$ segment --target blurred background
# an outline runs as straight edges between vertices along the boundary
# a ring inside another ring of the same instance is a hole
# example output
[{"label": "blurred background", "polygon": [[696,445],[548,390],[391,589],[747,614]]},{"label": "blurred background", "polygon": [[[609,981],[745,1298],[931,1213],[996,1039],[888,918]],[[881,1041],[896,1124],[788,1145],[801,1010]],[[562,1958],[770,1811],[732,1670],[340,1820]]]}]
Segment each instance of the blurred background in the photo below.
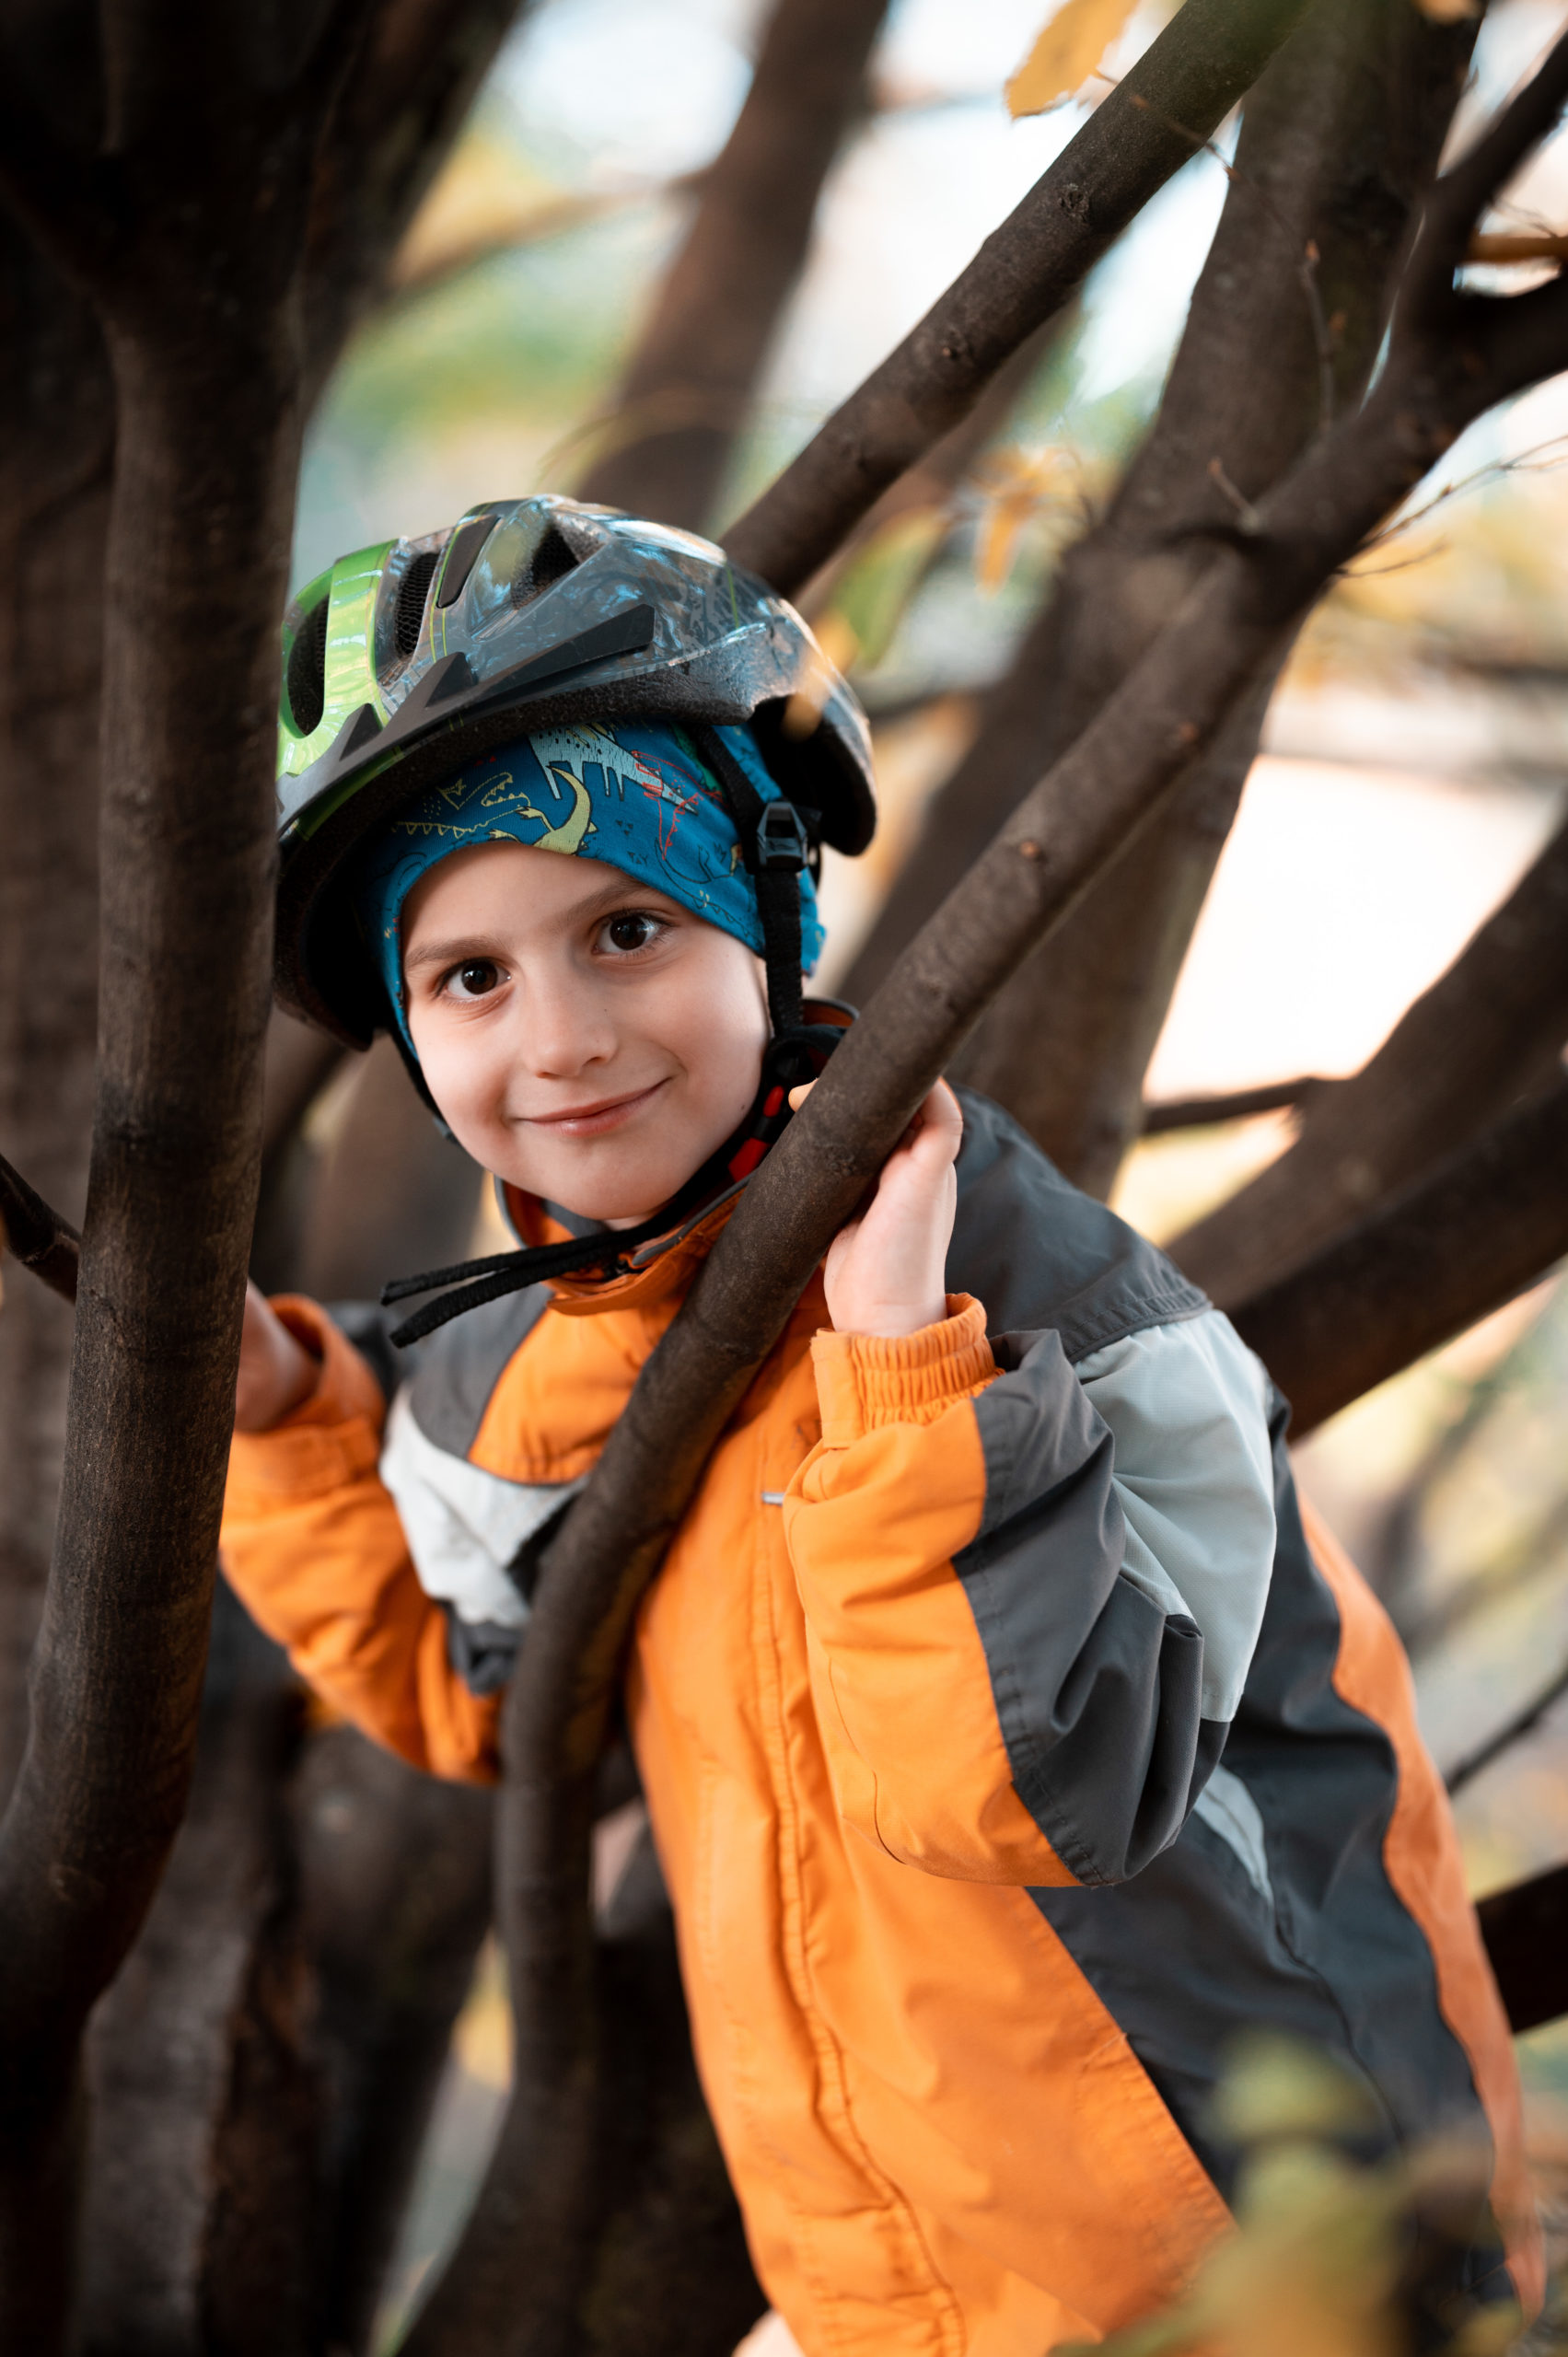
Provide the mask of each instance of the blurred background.
[{"label": "blurred background", "polygon": [[[1334,588],[1290,664],[1149,1074],[1151,1102],[1354,1071],[1513,884],[1562,819],[1568,764],[1568,386],[1556,382],[1486,421],[1454,449],[1434,498]],[[476,500],[575,488],[601,452],[617,376],[688,215],[697,178],[726,139],[748,87],[756,0],[541,0],[501,54],[477,110],[401,251],[394,296],[351,346],[316,420],[305,468],[296,544],[296,583],[356,544],[446,525]],[[1101,264],[994,438],[956,489],[888,524],[807,606],[873,714],[884,816],[877,847],[852,869],[828,853],[826,988],[845,971],[931,794],[971,739],[978,692],[1004,671],[1059,553],[1097,510],[1153,412],[1224,195],[1227,133],[1180,173]],[[1568,1285],[1557,1277],[1340,1415],[1298,1452],[1301,1482],[1387,1598],[1411,1651],[1424,1731],[1445,1770],[1468,1759],[1568,1657]],[[874,62],[871,104],[828,183],[810,258],[720,510],[734,515],[935,298],[1079,126],[1082,104],[1012,122],[1002,91],[1046,14],[1041,0],[898,0]],[[389,2326],[459,2216],[507,2078],[505,2004],[489,1951],[459,2033],[399,2273]],[[1457,1807],[1477,1895],[1568,1856],[1568,1698],[1463,1784]],[[1174,1234],[1277,1153],[1291,1132],[1288,1111],[1146,1137],[1124,1167],[1114,1201],[1156,1238]],[[1568,17],[1563,0],[1498,0],[1482,30],[1468,117],[1502,98]],[[1521,2040],[1536,2151],[1550,2191],[1568,2173],[1568,2025]],[[1527,226],[1568,218],[1568,140],[1540,157],[1515,208]],[[312,1117],[318,1149],[343,1117],[352,1074]],[[1130,55],[1169,10],[1144,7],[1128,30]]]}]

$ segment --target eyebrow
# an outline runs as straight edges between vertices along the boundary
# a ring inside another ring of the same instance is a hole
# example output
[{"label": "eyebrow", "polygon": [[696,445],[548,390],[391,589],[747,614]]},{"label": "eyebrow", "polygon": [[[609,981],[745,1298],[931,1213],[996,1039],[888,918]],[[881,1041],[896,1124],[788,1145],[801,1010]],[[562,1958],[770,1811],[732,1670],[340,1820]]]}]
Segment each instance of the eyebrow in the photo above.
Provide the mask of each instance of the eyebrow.
[{"label": "eyebrow", "polygon": [[[636,878],[618,877],[561,914],[563,923],[569,928],[616,908],[636,905],[644,897],[679,911],[680,907],[656,888],[639,884]],[[429,943],[404,953],[403,963],[406,973],[496,955],[495,944],[489,935],[463,935]]]}]

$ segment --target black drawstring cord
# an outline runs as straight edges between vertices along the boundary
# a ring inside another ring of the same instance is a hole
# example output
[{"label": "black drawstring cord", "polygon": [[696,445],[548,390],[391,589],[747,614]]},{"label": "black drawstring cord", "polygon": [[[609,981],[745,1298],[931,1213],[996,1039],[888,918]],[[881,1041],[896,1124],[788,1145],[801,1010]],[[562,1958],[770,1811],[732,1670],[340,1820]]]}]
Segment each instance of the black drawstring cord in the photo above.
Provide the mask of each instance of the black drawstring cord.
[{"label": "black drawstring cord", "polygon": [[405,1348],[463,1313],[531,1285],[600,1265],[608,1275],[625,1273],[637,1248],[668,1230],[672,1213],[666,1209],[632,1229],[611,1231],[487,1257],[389,1283],[382,1290],[380,1300],[384,1307],[439,1286],[452,1288],[424,1305],[391,1332],[389,1339],[395,1348]]}]

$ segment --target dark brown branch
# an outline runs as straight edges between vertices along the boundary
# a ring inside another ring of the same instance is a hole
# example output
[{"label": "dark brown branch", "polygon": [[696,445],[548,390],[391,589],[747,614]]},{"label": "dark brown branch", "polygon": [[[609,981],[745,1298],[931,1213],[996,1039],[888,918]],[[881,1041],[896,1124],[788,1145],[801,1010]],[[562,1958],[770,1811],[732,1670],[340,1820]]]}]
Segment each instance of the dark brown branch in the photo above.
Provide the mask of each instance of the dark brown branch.
[{"label": "dark brown branch", "polygon": [[1286,1152],[1222,1206],[1173,1242],[1174,1256],[1223,1307],[1283,1276],[1336,1233],[1504,1112],[1522,1092],[1539,1082],[1568,1033],[1568,824],[1564,824],[1446,972],[1414,1002],[1366,1066],[1307,1105],[1299,1134]]},{"label": "dark brown branch", "polygon": [[374,15],[359,65],[340,92],[320,153],[312,186],[304,284],[307,397],[314,400],[348,332],[383,286],[395,248],[450,145],[504,36],[529,0],[386,0]]},{"label": "dark brown branch", "polygon": [[1533,1731],[1554,1704],[1568,1689],[1568,1663],[1564,1664],[1543,1688],[1481,1744],[1466,1755],[1449,1771],[1445,1780],[1449,1794],[1457,1794],[1488,1767]]},{"label": "dark brown branch", "polygon": [[1009,354],[1058,310],[1121,230],[1223,120],[1299,17],[1305,0],[1190,0],[914,331],[840,408],[773,484],[724,537],[732,556],[791,596],[811,577],[882,492],[963,417]]},{"label": "dark brown branch", "polygon": [[1146,1102],[1143,1108],[1142,1135],[1154,1136],[1188,1129],[1217,1125],[1296,1107],[1330,1084],[1315,1075],[1305,1075],[1217,1095]]},{"label": "dark brown branch", "polygon": [[75,1301],[80,1240],[78,1232],[38,1195],[6,1159],[0,1155],[0,1250],[6,1249],[53,1291],[72,1302]]},{"label": "dark brown branch", "polygon": [[725,148],[706,174],[690,230],[661,287],[617,398],[620,430],[580,489],[582,496],[692,528],[706,528],[738,433],[745,423],[762,366],[807,251],[820,189],[854,115],[864,107],[866,64],[886,12],[887,0],[776,0],[764,30],[750,89]]},{"label": "dark brown branch", "polygon": [[[504,1899],[518,2043],[516,2086],[495,2159],[456,2258],[408,2342],[409,2357],[453,2357],[504,2317],[520,2344],[553,2345],[568,2328],[574,2265],[591,2231],[598,2047],[586,1895],[593,1775],[630,1619],[716,1441],[836,1231],[853,1213],[923,1096],[1008,976],[1151,818],[1282,633],[1410,484],[1412,354],[1396,343],[1378,396],[1329,435],[1263,508],[1263,529],[1224,555],[1112,701],[1024,804],[923,931],[842,1046],[801,1115],[754,1178],[633,1393],[545,1570],[504,1721]],[[1479,389],[1467,373],[1468,392],[1447,387],[1444,425]],[[1433,396],[1416,426],[1441,447]]]},{"label": "dark brown branch", "polygon": [[[198,11],[187,42],[146,38],[159,9],[133,3],[101,18],[120,42],[111,83],[117,267],[87,270],[112,353],[119,437],[108,565],[100,1055],[62,1509],[30,1687],[30,1733],[0,1841],[0,2340],[45,2353],[63,2333],[79,2112],[76,2075],[81,2026],[140,1923],[169,1850],[188,1786],[207,1627],[260,1136],[261,1049],[266,1002],[277,653],[302,406],[299,319],[305,234],[320,157],[320,128],[370,0],[342,9],[333,70],[301,87],[248,20],[246,71],[213,78],[224,29]],[[395,188],[413,177],[419,111],[397,117],[358,75],[352,85]],[[469,12],[389,6],[382,20],[440,17],[440,41],[461,47]],[[57,240],[63,260],[85,267],[67,221]]]},{"label": "dark brown branch", "polygon": [[[1086,726],[1213,557],[1212,533],[1235,528],[1234,498],[1250,512],[1322,425],[1322,312],[1332,316],[1333,412],[1359,403],[1386,327],[1391,282],[1461,88],[1475,25],[1435,26],[1402,0],[1317,0],[1248,96],[1230,185],[1156,423],[1102,521],[1065,556],[1042,612],[989,702],[980,734],[937,797],[844,987],[862,1001],[1015,801]],[[1000,996],[966,1050],[958,1075],[1001,1100],[1077,1182],[1104,1194],[1139,1127],[1141,1084],[1254,756],[1272,677],[1254,679],[1166,816]],[[1317,252],[1309,303],[1301,281],[1307,253]]]},{"label": "dark brown branch", "polygon": [[1568,2013],[1568,1864],[1483,1898],[1477,1908],[1482,1936],[1512,2030],[1518,2035]]},{"label": "dark brown branch", "polygon": [[1286,1276],[1231,1307],[1232,1319],[1293,1404],[1293,1434],[1299,1436],[1539,1280],[1568,1249],[1568,1079],[1546,1096],[1515,1112],[1349,1233],[1335,1239]]},{"label": "dark brown branch", "polygon": [[577,2259],[591,2231],[599,2063],[587,1880],[594,1772],[633,1612],[692,1494],[709,1453],[827,1248],[902,1132],[920,1100],[1002,984],[1152,817],[1295,619],[1507,374],[1474,349],[1452,370],[1414,333],[1394,337],[1381,385],[1364,409],[1330,432],[1261,507],[1260,530],[1225,551],[1110,702],[1026,801],[917,938],[840,1049],[797,1120],[757,1173],[640,1379],[542,1572],[528,1635],[504,1711],[503,1899],[517,2038],[516,2085],[496,2155],[455,2259],[406,2344],[410,2357],[458,2357],[482,2331],[507,2332],[518,2346],[559,2347],[568,2336]]}]

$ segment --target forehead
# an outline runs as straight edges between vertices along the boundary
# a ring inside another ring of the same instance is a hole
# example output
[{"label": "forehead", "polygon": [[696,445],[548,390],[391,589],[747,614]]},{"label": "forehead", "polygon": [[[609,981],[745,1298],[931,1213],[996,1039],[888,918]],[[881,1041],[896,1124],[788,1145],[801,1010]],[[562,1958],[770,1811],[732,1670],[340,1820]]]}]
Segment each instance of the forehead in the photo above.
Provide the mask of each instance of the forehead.
[{"label": "forehead", "polygon": [[506,930],[511,933],[568,924],[631,894],[650,900],[665,897],[606,863],[501,841],[465,847],[439,862],[416,882],[404,904],[401,930],[405,953],[436,932]]}]

